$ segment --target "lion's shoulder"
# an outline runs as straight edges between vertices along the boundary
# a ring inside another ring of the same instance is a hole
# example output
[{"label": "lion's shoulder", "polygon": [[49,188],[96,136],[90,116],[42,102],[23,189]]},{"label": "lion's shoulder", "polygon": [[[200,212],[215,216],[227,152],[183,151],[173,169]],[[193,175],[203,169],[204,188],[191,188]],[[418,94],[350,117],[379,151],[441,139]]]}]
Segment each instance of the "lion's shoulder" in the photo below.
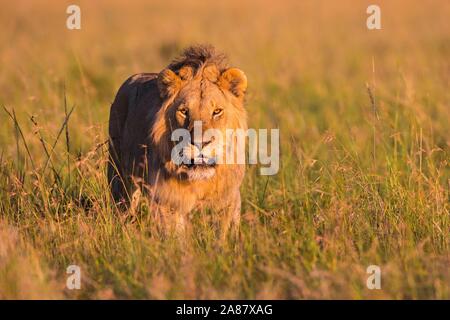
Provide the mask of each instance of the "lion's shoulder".
[{"label": "lion's shoulder", "polygon": [[131,76],[122,84],[117,93],[114,101],[111,105],[109,123],[109,134],[113,143],[118,146],[122,143],[129,143],[129,141],[121,141],[124,137],[124,129],[127,122],[131,129],[134,127],[139,128],[143,127],[149,111],[155,112],[151,107],[156,107],[159,96],[156,82],[158,75],[157,73],[140,73]]}]

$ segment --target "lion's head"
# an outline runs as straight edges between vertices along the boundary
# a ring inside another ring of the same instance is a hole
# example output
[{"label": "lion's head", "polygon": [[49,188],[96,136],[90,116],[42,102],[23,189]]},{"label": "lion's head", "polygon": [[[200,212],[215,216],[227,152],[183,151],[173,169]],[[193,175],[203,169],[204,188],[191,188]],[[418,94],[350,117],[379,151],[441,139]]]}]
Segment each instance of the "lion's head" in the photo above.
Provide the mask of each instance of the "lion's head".
[{"label": "lion's head", "polygon": [[[228,68],[223,55],[215,53],[213,47],[207,46],[190,47],[184,51],[183,55],[171,64],[158,75],[158,87],[162,101],[162,106],[151,129],[151,136],[155,145],[159,150],[159,159],[167,174],[191,181],[208,179],[214,176],[223,164],[216,159],[216,152],[226,147],[226,139],[219,139],[215,132],[221,133],[225,138],[227,129],[246,129],[246,112],[243,105],[244,96],[247,86],[247,79],[244,73],[236,68]],[[182,149],[180,156],[191,160],[180,164],[174,161],[172,152],[175,145],[171,138],[172,134],[176,129],[186,129],[190,134],[190,143]],[[198,135],[199,130],[194,130],[197,126],[201,126],[201,130],[206,135]]]}]

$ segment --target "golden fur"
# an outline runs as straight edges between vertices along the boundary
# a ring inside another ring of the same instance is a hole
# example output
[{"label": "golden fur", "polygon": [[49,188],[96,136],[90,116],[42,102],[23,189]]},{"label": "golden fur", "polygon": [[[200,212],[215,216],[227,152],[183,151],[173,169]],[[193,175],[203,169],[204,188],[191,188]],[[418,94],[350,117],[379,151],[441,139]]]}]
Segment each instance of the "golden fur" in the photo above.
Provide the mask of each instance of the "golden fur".
[{"label": "golden fur", "polygon": [[240,216],[240,194],[239,189],[244,175],[245,165],[218,164],[210,167],[202,166],[190,168],[175,164],[171,158],[171,151],[175,143],[170,140],[172,131],[178,128],[193,129],[194,121],[200,121],[204,131],[211,128],[224,132],[225,129],[246,129],[246,112],[243,106],[244,95],[247,85],[247,78],[241,70],[227,67],[224,56],[216,53],[212,46],[195,46],[185,50],[183,55],[158,74],[152,73],[145,73],[132,76],[121,86],[111,107],[109,124],[110,146],[110,162],[108,166],[108,177],[113,197],[118,202],[129,203],[131,197],[136,191],[146,193],[152,200],[158,210],[166,216],[176,217],[177,226],[182,226],[185,217],[190,211],[210,208],[223,215],[224,222],[223,229],[226,231],[231,223],[238,225]]}]

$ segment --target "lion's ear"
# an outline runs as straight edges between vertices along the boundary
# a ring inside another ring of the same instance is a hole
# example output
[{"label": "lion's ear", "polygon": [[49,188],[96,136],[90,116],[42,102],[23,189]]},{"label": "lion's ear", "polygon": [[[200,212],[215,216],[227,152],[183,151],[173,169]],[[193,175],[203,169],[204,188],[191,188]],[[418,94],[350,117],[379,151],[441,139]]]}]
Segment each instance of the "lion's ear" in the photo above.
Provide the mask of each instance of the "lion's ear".
[{"label": "lion's ear", "polygon": [[160,94],[161,98],[166,98],[173,95],[177,92],[181,85],[181,78],[177,75],[171,70],[169,69],[165,69],[159,73],[157,81],[158,87]]},{"label": "lion's ear", "polygon": [[235,68],[229,68],[221,74],[218,82],[219,86],[226,90],[228,90],[236,96],[236,97],[241,98],[243,97],[247,88],[247,78],[243,71],[239,69]]}]

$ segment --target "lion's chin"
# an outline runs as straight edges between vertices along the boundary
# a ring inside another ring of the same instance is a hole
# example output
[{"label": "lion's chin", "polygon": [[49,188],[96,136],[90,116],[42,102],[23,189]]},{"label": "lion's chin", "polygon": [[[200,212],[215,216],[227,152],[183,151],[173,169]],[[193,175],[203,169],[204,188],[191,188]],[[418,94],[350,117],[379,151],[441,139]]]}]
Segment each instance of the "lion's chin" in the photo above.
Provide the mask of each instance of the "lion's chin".
[{"label": "lion's chin", "polygon": [[216,166],[214,165],[197,165],[189,166],[183,165],[178,168],[177,172],[178,178],[179,176],[181,180],[190,181],[194,181],[205,180],[210,179],[215,176],[216,172]]}]

